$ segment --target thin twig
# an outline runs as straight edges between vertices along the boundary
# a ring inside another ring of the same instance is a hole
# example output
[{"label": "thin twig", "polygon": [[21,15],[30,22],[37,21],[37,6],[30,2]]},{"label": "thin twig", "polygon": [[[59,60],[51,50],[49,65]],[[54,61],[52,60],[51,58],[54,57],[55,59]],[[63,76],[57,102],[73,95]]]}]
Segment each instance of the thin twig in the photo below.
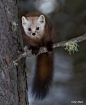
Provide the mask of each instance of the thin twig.
[{"label": "thin twig", "polygon": [[[71,39],[66,41],[62,41],[58,43],[54,44],[53,43],[53,48],[60,47],[64,47],[66,43],[71,41],[77,43],[81,42],[85,40],[86,40],[86,32],[84,35]],[[27,51],[19,55],[16,60],[15,60],[10,63],[9,64],[9,65],[1,69],[0,70],[1,71],[2,71],[10,66],[14,64],[15,65],[17,65],[17,62],[21,60],[23,58],[29,56],[27,57],[33,56],[33,55],[30,50],[27,50]],[[38,54],[36,56],[42,53],[47,52],[47,51],[46,47],[41,47]]]}]

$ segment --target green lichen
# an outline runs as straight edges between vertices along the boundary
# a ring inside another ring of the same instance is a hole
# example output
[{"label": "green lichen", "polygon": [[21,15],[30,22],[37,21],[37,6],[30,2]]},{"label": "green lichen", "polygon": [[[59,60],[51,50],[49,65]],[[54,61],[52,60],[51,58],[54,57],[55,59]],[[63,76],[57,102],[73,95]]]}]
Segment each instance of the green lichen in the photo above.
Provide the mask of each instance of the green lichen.
[{"label": "green lichen", "polygon": [[15,32],[17,29],[18,24],[14,21],[13,20],[12,25]]},{"label": "green lichen", "polygon": [[65,50],[67,50],[71,56],[71,52],[74,52],[72,53],[79,51],[78,48],[79,46],[76,42],[70,41],[66,43],[65,46]]},{"label": "green lichen", "polygon": [[6,9],[8,14],[10,14],[9,7],[7,6],[5,6]]}]

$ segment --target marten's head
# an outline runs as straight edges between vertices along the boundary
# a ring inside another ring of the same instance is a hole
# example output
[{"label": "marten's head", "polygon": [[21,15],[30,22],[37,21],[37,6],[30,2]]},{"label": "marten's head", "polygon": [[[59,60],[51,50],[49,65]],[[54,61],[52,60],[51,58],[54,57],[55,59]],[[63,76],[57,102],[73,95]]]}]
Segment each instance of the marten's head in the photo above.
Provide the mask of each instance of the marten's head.
[{"label": "marten's head", "polygon": [[42,37],[44,33],[45,22],[45,18],[44,15],[40,15],[39,17],[26,17],[22,16],[22,24],[24,31],[26,35],[32,38],[37,38],[38,39],[42,38]]}]

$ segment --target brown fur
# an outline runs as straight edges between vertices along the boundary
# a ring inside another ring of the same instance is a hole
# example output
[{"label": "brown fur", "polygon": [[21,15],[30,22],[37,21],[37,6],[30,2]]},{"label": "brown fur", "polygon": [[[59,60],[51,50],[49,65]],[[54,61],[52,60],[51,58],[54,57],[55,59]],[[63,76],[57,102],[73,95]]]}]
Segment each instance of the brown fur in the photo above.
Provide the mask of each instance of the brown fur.
[{"label": "brown fur", "polygon": [[[44,41],[44,43],[46,43],[52,41],[54,43],[56,42],[56,35],[55,35],[55,30],[54,30],[54,27],[48,18],[43,14],[37,11],[33,11],[33,12],[31,12],[25,15],[26,19],[28,19],[28,17],[37,17],[38,16],[39,17],[40,15],[44,15],[45,16],[46,24],[45,24],[45,31],[44,30],[43,41]],[[29,44],[33,44],[34,43],[35,44],[35,42],[38,40],[35,40],[36,41]],[[23,36],[27,38],[28,36],[26,35]],[[30,40],[32,39],[29,37]],[[39,37],[40,37],[40,36]],[[33,39],[34,40],[34,39]]]},{"label": "brown fur", "polygon": [[33,84],[32,89],[33,96],[35,96],[35,98],[40,99],[44,99],[48,93],[49,91],[49,87],[51,86],[53,75],[53,52],[51,55],[47,55],[47,53],[43,53],[45,54],[40,54],[37,58],[35,75],[33,80]]},{"label": "brown fur", "polygon": [[[56,38],[55,31],[53,26],[49,19],[44,15],[45,17],[46,25],[45,23],[44,33],[43,31],[42,35],[37,36],[33,38],[34,37],[30,37],[25,34],[24,32],[23,37],[24,38],[30,50],[31,49],[32,49],[32,53],[35,54],[37,54],[39,50],[40,47],[46,46],[48,51],[52,52],[51,54],[45,53],[43,53],[37,56],[36,65],[35,77],[34,78],[32,89],[33,96],[35,96],[35,98],[40,99],[46,98],[45,97],[48,92],[50,84],[51,85],[53,73],[53,50],[52,46],[54,42],[55,44]],[[25,15],[26,19],[28,19],[28,17],[39,17],[39,16],[44,14],[41,13],[36,11],[32,11],[34,12],[31,12],[27,14],[26,13],[26,17]]]}]

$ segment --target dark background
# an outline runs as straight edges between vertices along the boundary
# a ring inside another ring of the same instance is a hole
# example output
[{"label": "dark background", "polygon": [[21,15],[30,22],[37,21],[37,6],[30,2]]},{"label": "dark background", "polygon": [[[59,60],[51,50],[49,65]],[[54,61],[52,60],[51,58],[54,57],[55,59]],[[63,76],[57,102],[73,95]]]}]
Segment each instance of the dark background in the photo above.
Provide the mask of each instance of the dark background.
[{"label": "dark background", "polygon": [[[81,104],[78,102],[77,105],[86,105],[86,63],[86,41],[82,41],[84,42],[79,43],[79,52],[76,52],[70,56],[68,52],[63,49],[65,48],[56,48],[55,51],[55,57],[54,61],[55,67],[54,78],[52,86],[50,89],[50,90],[49,94],[45,100],[41,101],[34,100],[30,93],[30,89],[34,72],[35,61],[35,57],[30,57],[26,59],[27,72],[28,82],[28,93],[29,97],[28,97],[30,104],[31,105],[70,105],[75,104],[70,101],[84,101]],[[31,11],[37,10],[43,13],[51,20],[55,27],[57,38],[57,42],[59,42],[65,40],[65,41],[69,39],[77,37],[84,34],[86,30],[86,0],[19,0],[18,5],[19,9],[19,13],[20,21],[22,16]]]}]

